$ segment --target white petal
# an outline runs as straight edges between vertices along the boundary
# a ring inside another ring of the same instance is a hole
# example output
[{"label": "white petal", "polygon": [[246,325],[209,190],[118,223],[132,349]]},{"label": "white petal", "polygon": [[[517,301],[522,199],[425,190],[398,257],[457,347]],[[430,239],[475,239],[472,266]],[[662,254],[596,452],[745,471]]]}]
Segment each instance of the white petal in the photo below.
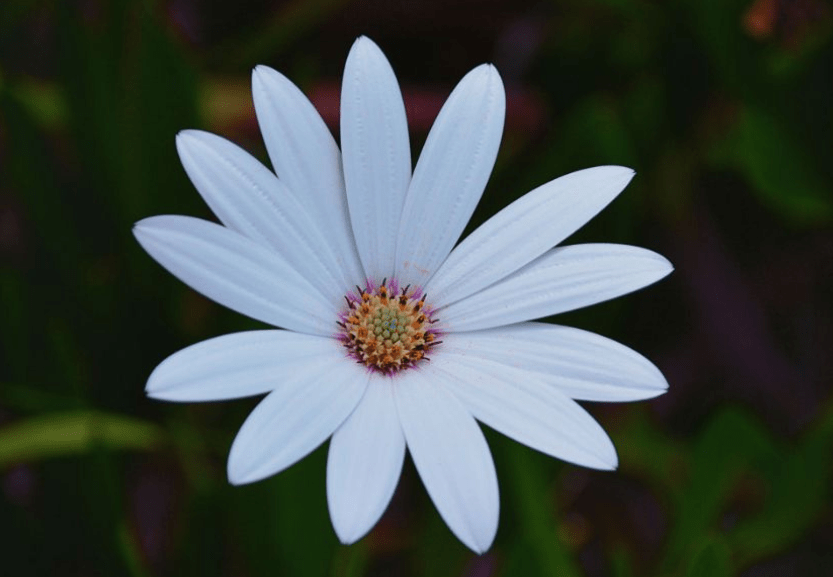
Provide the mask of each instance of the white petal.
[{"label": "white petal", "polygon": [[172,401],[211,401],[245,397],[270,392],[289,376],[307,369],[311,363],[317,363],[321,356],[331,354],[334,344],[333,339],[279,330],[263,330],[224,335],[192,345],[170,356],[157,366],[149,378],[146,389],[149,396],[158,399]]},{"label": "white petal", "polygon": [[394,394],[398,412],[409,450],[422,480],[441,516],[454,534],[467,546],[477,553],[485,552],[494,540],[499,514],[499,500],[496,474],[489,449],[481,431],[472,417],[457,398],[436,383],[434,372],[429,369],[411,370],[396,379]]},{"label": "white petal", "polygon": [[147,218],[134,225],[134,235],[145,250],[172,274],[205,296],[240,313],[273,325],[301,332],[323,335],[332,335],[337,312],[336,303],[327,299],[279,255],[227,228],[210,222],[190,217],[165,215]]},{"label": "white petal", "polygon": [[641,400],[658,396],[667,390],[668,384],[659,369],[639,353],[619,343],[593,333],[569,327],[531,322],[485,330],[443,335],[443,351],[450,350],[457,354],[495,362],[534,373],[536,378],[556,388],[570,398],[581,400],[615,402]]},{"label": "white petal", "polygon": [[614,298],[649,285],[670,273],[674,268],[665,258],[649,250],[631,246],[610,244],[582,244],[553,249],[505,279],[463,300],[441,309],[437,316],[452,331],[467,331],[494,327],[547,316],[576,309]]},{"label": "white petal", "polygon": [[396,487],[401,471],[405,453],[405,439],[397,416],[392,389],[395,385],[390,378],[378,377],[372,379],[360,403],[349,417],[333,435],[330,443],[327,467],[327,493],[330,513],[334,528],[342,543],[350,544],[364,536],[377,522],[387,507]]},{"label": "white petal", "polygon": [[409,284],[424,286],[450,252],[463,230],[482,194],[495,162],[501,138],[505,113],[505,96],[502,82],[495,68],[490,65],[481,65],[467,74],[456,87],[441,110],[429,134],[416,166],[406,199],[401,222],[396,262],[397,276],[402,286]]},{"label": "white petal", "polygon": [[359,253],[367,275],[378,282],[393,275],[396,243],[403,206],[411,175],[411,160],[407,121],[400,89],[392,68],[379,47],[366,37],[361,37],[354,43],[347,60],[343,79],[341,101],[341,141],[345,181],[352,226]]},{"label": "white petal", "polygon": [[615,166],[602,166],[574,172],[556,179],[533,190],[502,210],[473,232],[454,249],[433,278],[426,289],[440,305],[452,303],[468,296],[500,280],[525,265],[562,241],[586,223],[612,201],[630,181],[634,173],[631,169]]},{"label": "white petal", "polygon": [[[615,448],[602,427],[578,404],[556,389],[538,380],[536,376],[523,370],[498,363],[455,354],[444,349],[442,354],[432,358],[432,368],[445,375],[444,384],[478,420],[523,444],[557,458],[584,466],[599,469],[614,469],[618,465]],[[451,344],[455,335],[447,335]]]},{"label": "white petal", "polygon": [[350,226],[342,170],[341,155],[335,141],[323,120],[311,103],[295,85],[280,73],[266,66],[256,66],[252,75],[253,96],[257,117],[268,153],[276,173],[327,236],[334,248],[339,251],[341,266],[349,273],[350,285],[364,282],[365,276],[359,260]]},{"label": "white petal", "polygon": [[307,366],[307,370],[288,375],[252,412],[242,426],[231,447],[228,463],[228,476],[231,483],[242,484],[257,481],[280,472],[305,456],[326,440],[345,420],[357,405],[365,391],[370,374],[338,350]]},{"label": "white petal", "polygon": [[224,138],[202,131],[188,130],[179,133],[176,141],[181,161],[193,183],[212,210],[227,227],[279,253],[300,273],[329,297],[340,298],[343,293],[342,287],[350,285],[351,278],[345,278],[338,262],[323,233],[298,201],[275,175],[247,152]]}]

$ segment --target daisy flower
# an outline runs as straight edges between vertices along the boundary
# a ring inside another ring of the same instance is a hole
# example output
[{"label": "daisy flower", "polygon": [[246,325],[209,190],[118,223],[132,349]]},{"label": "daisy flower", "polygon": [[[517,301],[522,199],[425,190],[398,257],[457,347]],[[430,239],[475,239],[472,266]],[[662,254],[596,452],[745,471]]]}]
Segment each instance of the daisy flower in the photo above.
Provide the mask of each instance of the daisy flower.
[{"label": "daisy flower", "polygon": [[665,258],[642,248],[612,244],[584,244],[554,248],[608,204],[630,182],[634,171],[614,165],[581,170],[541,185],[495,215],[455,246],[484,189],[497,156],[505,114],[505,92],[493,65],[477,66],[460,81],[439,113],[413,171],[405,109],[396,77],[381,50],[365,36],[356,41],[346,61],[341,95],[341,150],[311,102],[285,76],[263,65],[253,71],[253,100],[273,172],[232,142],[205,132],[187,129],[176,137],[177,150],[189,178],[222,224],[185,216],[154,216],[136,223],[134,233],[142,247],[167,270],[198,292],[233,310],[277,328],[224,335],[191,346],[165,359],[148,378],[147,395],[167,401],[212,401],[266,394],[241,427],[229,451],[228,478],[232,484],[251,483],[281,472],[330,438],[326,476],[327,498],[334,530],[344,544],[358,540],[376,524],[394,493],[407,449],[436,508],[453,533],[474,552],[487,551],[495,536],[500,505],[494,463],[478,421],[536,450],[588,468],[615,469],[616,451],[603,429],[576,401],[628,401],[661,395],[668,386],[659,370],[641,355],[604,337],[572,328],[529,321],[614,298],[657,281],[673,269]]}]

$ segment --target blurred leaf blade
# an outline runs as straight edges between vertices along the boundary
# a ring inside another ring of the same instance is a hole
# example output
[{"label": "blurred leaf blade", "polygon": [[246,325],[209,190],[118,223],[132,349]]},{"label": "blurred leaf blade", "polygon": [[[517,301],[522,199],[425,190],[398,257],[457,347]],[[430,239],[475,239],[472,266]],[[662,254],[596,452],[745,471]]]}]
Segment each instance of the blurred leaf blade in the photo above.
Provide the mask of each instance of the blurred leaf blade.
[{"label": "blurred leaf blade", "polygon": [[738,121],[734,151],[734,163],[740,171],[744,173],[763,202],[795,222],[811,224],[826,222],[833,216],[833,193],[824,179],[811,163],[812,156],[803,150],[802,144],[779,123],[778,119],[758,108],[748,106],[743,108]]},{"label": "blurred leaf blade", "polygon": [[686,577],[731,577],[733,573],[731,561],[731,553],[729,548],[723,540],[719,538],[711,538],[702,547],[693,557],[685,573]]},{"label": "blurred leaf blade", "polygon": [[233,47],[224,46],[218,52],[219,57],[227,61],[229,65],[251,67],[267,58],[271,58],[280,53],[285,47],[348,4],[352,0],[293,0],[283,4],[271,17],[264,22],[262,29],[253,34],[249,33],[233,42]]},{"label": "blurred leaf blade", "polygon": [[63,413],[54,413],[26,419],[4,426],[0,431],[0,465],[6,465],[22,461],[29,461],[82,454],[100,447],[116,450],[151,450],[159,446],[166,437],[158,425],[133,417],[94,411],[75,411]]},{"label": "blurred leaf blade", "polygon": [[[51,162],[53,158],[43,134],[30,114],[28,108],[13,94],[13,87],[6,83],[0,90],[0,123],[8,135],[9,145],[3,169],[0,173],[0,182],[10,189],[16,191],[39,234],[43,236],[43,243],[50,251],[50,255],[66,274],[73,275],[83,250],[79,235],[72,222],[62,209],[60,196],[55,193],[60,189],[59,182],[54,175],[58,172]],[[60,244],[49,244],[50,239],[60,239]]]},{"label": "blurred leaf blade", "polygon": [[742,27],[743,13],[750,3],[748,0],[683,0],[690,17],[686,20],[693,28],[703,47],[707,50],[713,67],[726,87],[739,96],[751,96],[760,92],[765,86],[759,49],[749,37],[744,34]]},{"label": "blurred leaf blade", "polygon": [[772,467],[772,478],[770,482],[770,493],[764,503],[763,509],[755,515],[740,522],[730,535],[731,543],[741,563],[747,564],[778,553],[798,541],[822,513],[830,498],[831,466],[831,450],[833,446],[833,436],[823,428],[807,435],[801,444]]},{"label": "blurred leaf blade", "polygon": [[691,470],[689,481],[678,496],[676,521],[673,527],[666,550],[665,566],[669,568],[677,565],[691,550],[692,544],[698,543],[708,535],[742,473],[753,463],[773,458],[777,449],[762,426],[746,412],[732,408],[727,408],[716,414],[703,430],[696,442],[690,463]]},{"label": "blurred leaf blade", "polygon": [[576,577],[582,573],[559,536],[557,523],[552,514],[552,495],[538,461],[541,455],[531,455],[531,449],[501,444],[505,450],[501,454],[509,459],[507,485],[513,501],[518,504],[519,529],[523,534],[536,563],[539,573],[543,575],[557,575],[561,577]]}]

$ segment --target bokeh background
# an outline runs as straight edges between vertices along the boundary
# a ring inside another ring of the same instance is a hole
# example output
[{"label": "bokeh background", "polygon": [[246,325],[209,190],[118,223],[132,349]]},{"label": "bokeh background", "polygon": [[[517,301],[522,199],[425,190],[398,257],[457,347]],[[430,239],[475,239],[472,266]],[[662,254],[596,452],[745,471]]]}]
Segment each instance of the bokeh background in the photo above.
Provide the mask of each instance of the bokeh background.
[{"label": "bokeh background", "polygon": [[[539,576],[822,576],[833,563],[833,513],[830,499],[833,438],[833,69],[833,7],[828,0],[239,0],[4,0],[0,13],[0,574],[12,576]],[[630,165],[638,175],[618,200],[567,242],[618,242],[645,246],[666,255],[677,267],[673,276],[639,293],[554,319],[617,339],[654,360],[671,384],[665,397],[634,404],[586,404],[614,439],[622,462],[617,472],[596,472],[553,460],[487,430],[501,485],[501,521],[495,544],[485,556],[475,556],[450,535],[408,461],[390,509],[369,536],[349,548],[337,543],[327,515],[324,484],[326,446],[280,475],[247,487],[231,487],[225,479],[225,461],[232,438],[257,399],[201,404],[167,404],[146,399],[142,389],[149,372],[167,355],[207,337],[260,326],[189,291],[142,252],[130,233],[134,221],[160,213],[211,216],[179,166],[173,136],[183,128],[203,128],[226,136],[266,160],[249,93],[250,70],[259,62],[281,70],[309,94],[337,136],[341,71],[350,45],[360,33],[372,37],[388,55],[403,86],[416,155],[444,98],[465,72],[485,60],[496,64],[508,89],[508,114],[500,157],[472,227],[540,183],[576,169],[603,164]]]}]

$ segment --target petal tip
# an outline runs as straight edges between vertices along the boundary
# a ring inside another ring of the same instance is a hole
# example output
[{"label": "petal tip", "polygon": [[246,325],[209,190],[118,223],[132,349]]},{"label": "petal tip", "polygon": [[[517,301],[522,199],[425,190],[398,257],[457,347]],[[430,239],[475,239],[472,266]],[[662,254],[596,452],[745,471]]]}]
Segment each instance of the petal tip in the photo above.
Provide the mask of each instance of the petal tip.
[{"label": "petal tip", "polygon": [[614,471],[618,469],[618,458],[615,454],[612,456],[596,456],[595,460],[581,463],[576,463],[581,466],[600,471]]},{"label": "petal tip", "polygon": [[343,521],[336,521],[336,519],[331,517],[332,525],[338,539],[343,545],[348,546],[355,543],[365,536],[370,529],[368,529],[363,532],[359,531],[355,523],[349,525]]},{"label": "petal tip", "polygon": [[359,48],[372,48],[379,49],[378,45],[371,39],[365,35],[361,35],[356,38],[351,48],[351,52]]},{"label": "petal tip", "polygon": [[619,464],[617,452],[611,441],[608,450],[604,454],[599,456],[599,464],[594,468],[607,471],[613,471],[617,469]]},{"label": "petal tip", "polygon": [[174,402],[198,402],[208,400],[194,395],[182,390],[178,390],[177,383],[165,378],[159,374],[161,365],[151,373],[145,386],[145,393],[148,398],[159,401]]},{"label": "petal tip", "polygon": [[673,272],[674,268],[673,264],[664,256],[652,250],[636,247],[643,254],[643,262],[646,268],[641,270],[655,274],[655,282],[663,278]]},{"label": "petal tip", "polygon": [[196,142],[202,142],[208,139],[221,140],[221,137],[207,131],[196,129],[185,129],[178,132],[175,138],[178,148],[180,143],[189,144]]},{"label": "petal tip", "polygon": [[358,539],[352,539],[347,537],[338,530],[335,525],[333,525],[336,535],[340,543],[345,546],[349,546],[354,544]]},{"label": "petal tip", "polygon": [[133,234],[138,240],[140,236],[147,234],[148,230],[152,225],[152,222],[155,217],[147,217],[134,223],[132,229]]},{"label": "petal tip", "polygon": [[196,129],[185,129],[178,131],[175,137],[176,142],[181,140],[195,137],[197,133],[202,132]]},{"label": "petal tip", "polygon": [[175,138],[175,142],[176,148],[182,162],[184,163],[185,161],[184,157],[188,155],[192,147],[200,142],[200,138],[205,132],[194,129],[186,129],[178,132]]},{"label": "petal tip", "polygon": [[239,486],[247,484],[247,481],[241,478],[239,478],[235,476],[233,476],[231,472],[228,472],[228,481],[231,485],[238,486]]},{"label": "petal tip", "polygon": [[487,90],[494,88],[493,84],[496,84],[499,89],[503,87],[502,79],[496,67],[490,63],[484,63],[477,66],[467,73],[460,82],[460,85],[468,86],[471,88],[472,84],[481,86]]},{"label": "petal tip", "polygon": [[477,533],[470,535],[468,539],[464,540],[463,543],[478,555],[484,555],[491,547],[495,538],[497,530],[497,526],[496,523],[493,527],[485,528],[478,534]]},{"label": "petal tip", "polygon": [[657,254],[659,265],[660,272],[662,272],[662,276],[659,278],[662,278],[670,274],[674,271],[674,267],[672,263],[668,259],[661,255]]},{"label": "petal tip", "polygon": [[645,396],[644,400],[654,399],[667,393],[668,391],[668,387],[667,382],[664,387],[656,388],[651,391],[650,396]]},{"label": "petal tip", "polygon": [[503,86],[502,78],[498,70],[495,65],[490,63],[486,63],[481,66],[486,74],[487,80],[490,83],[494,82],[498,84],[499,88]]},{"label": "petal tip", "polygon": [[265,65],[259,64],[254,67],[252,71],[252,79],[253,93],[256,93],[256,89],[263,89],[267,83],[273,82],[284,77],[281,73],[270,67]]},{"label": "petal tip", "polygon": [[607,177],[613,179],[620,179],[625,181],[625,187],[632,180],[636,173],[633,168],[617,165],[604,165],[587,169],[589,171],[596,171],[606,173]]},{"label": "petal tip", "polygon": [[[346,61],[343,82],[345,82],[351,77],[357,80],[361,77],[370,74],[379,74],[385,69],[389,69],[392,75],[393,71],[384,53],[378,45],[369,38],[365,36],[360,36],[354,43],[350,50]],[[371,82],[370,78],[365,81]]]},{"label": "petal tip", "polygon": [[177,398],[171,395],[167,395],[164,390],[150,390],[149,386],[145,388],[145,393],[148,398],[156,401],[175,402],[195,402],[191,399]]},{"label": "petal tip", "polygon": [[[157,400],[163,400],[167,401],[176,400],[165,394],[167,389],[168,393],[172,387],[171,378],[166,379],[164,373],[166,373],[165,367],[166,363],[164,361],[154,369],[149,376],[145,386],[145,392],[148,397]],[[179,399],[183,401],[188,399]]]},{"label": "petal tip", "polygon": [[252,72],[252,76],[267,74],[273,71],[272,68],[262,64],[258,64],[253,67]]},{"label": "petal tip", "polygon": [[[138,237],[148,238],[152,233],[164,230],[167,225],[171,225],[175,222],[175,218],[171,215],[153,215],[155,216],[146,217],[134,223],[132,230],[134,236]],[[188,218],[186,217],[178,217],[181,218]]]},{"label": "petal tip", "polygon": [[[243,470],[240,464],[235,462],[233,450],[231,451],[229,457],[227,465],[227,477],[228,481],[231,485],[238,486],[248,484],[256,480],[249,474]],[[234,448],[232,444],[232,449]]]}]

